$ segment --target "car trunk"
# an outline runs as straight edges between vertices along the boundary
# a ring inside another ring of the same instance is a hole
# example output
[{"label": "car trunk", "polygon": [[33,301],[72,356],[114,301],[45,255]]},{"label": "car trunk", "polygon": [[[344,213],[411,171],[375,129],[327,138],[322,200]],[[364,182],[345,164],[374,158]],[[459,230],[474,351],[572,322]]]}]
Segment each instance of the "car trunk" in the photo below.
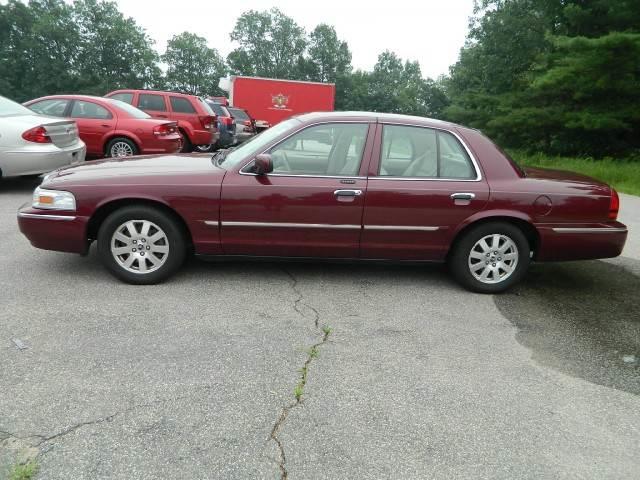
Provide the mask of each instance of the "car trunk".
[{"label": "car trunk", "polygon": [[45,123],[42,125],[46,131],[53,144],[59,147],[67,147],[77,142],[78,138],[78,129],[74,121],[59,121],[57,122]]}]

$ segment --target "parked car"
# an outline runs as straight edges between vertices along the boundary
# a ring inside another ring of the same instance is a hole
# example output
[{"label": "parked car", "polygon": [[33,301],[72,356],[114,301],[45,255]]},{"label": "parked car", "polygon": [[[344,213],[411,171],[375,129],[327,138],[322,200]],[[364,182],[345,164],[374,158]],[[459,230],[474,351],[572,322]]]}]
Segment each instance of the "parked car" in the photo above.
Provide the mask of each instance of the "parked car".
[{"label": "parked car", "polygon": [[236,143],[236,125],[233,117],[225,104],[216,102],[210,99],[205,99],[206,102],[216,115],[218,123],[219,138],[217,142],[207,147],[203,146],[197,150],[205,152],[227,147]]},{"label": "parked car", "polygon": [[216,144],[219,136],[215,114],[203,99],[198,96],[174,92],[146,90],[117,90],[106,95],[106,97],[122,101],[137,107],[155,118],[176,121],[183,139],[182,152],[191,152],[196,146]]},{"label": "parked car", "polygon": [[255,128],[257,133],[260,133],[265,130],[271,127],[271,124],[265,120],[256,119],[255,122]]},{"label": "parked car", "polygon": [[[100,161],[64,169],[49,176],[35,192],[34,202],[18,211],[19,227],[35,247],[84,254],[96,239],[98,253],[106,268],[126,283],[147,284],[161,282],[177,271],[190,251],[203,256],[314,257],[328,259],[412,261],[416,262],[447,261],[455,278],[469,290],[491,293],[503,291],[523,278],[530,262],[605,258],[619,256],[627,238],[627,227],[616,220],[620,201],[614,189],[590,177],[562,171],[521,168],[478,131],[442,121],[392,114],[339,112],[306,114],[287,119],[234,150],[222,150],[211,158],[202,155],[183,158],[171,155]],[[49,221],[52,215],[65,221]]]},{"label": "parked car", "polygon": [[246,110],[232,107],[227,107],[234,119],[236,127],[236,143],[240,144],[248,140],[256,134],[255,121]]},{"label": "parked car", "polygon": [[86,146],[78,136],[78,129],[75,122],[39,115],[25,107],[4,97],[0,97],[0,178],[17,176],[36,175],[49,172],[57,168],[85,161]]},{"label": "parked car", "polygon": [[182,140],[176,122],[152,119],[148,114],[128,104],[118,100],[82,95],[55,95],[35,99],[24,104],[37,113],[59,117],[71,118],[77,123],[80,136],[87,146],[87,154],[96,157],[121,157],[141,154],[172,153],[178,152],[182,146]]}]

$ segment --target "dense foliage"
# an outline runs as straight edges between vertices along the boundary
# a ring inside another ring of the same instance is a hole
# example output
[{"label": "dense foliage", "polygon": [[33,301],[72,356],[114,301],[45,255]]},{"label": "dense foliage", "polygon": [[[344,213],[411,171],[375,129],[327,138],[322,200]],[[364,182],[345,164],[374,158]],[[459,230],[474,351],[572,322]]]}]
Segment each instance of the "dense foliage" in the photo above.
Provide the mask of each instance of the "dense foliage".
[{"label": "dense foliage", "polygon": [[480,128],[506,146],[559,154],[615,155],[631,153],[640,149],[640,2],[636,0],[484,0],[478,3],[467,43],[447,82],[447,92],[452,104],[445,111],[446,116],[455,121]]},{"label": "dense foliage", "polygon": [[102,94],[116,88],[167,88],[202,94],[219,94],[218,78],[228,73],[337,83],[337,109],[397,112],[443,118],[479,128],[508,147],[559,154],[583,154],[592,156],[637,154],[640,146],[640,0],[477,0],[466,43],[448,77],[435,80],[423,78],[418,62],[406,61],[388,51],[381,53],[372,71],[352,70],[350,49],[331,25],[321,24],[309,33],[278,9],[241,13],[230,36],[236,47],[225,59],[201,37],[188,32],[173,36],[162,56],[156,52],[148,35],[133,19],[124,17],[112,1],[78,0],[70,4],[62,0],[10,0],[0,7],[0,94],[22,101],[42,95],[66,92]]}]

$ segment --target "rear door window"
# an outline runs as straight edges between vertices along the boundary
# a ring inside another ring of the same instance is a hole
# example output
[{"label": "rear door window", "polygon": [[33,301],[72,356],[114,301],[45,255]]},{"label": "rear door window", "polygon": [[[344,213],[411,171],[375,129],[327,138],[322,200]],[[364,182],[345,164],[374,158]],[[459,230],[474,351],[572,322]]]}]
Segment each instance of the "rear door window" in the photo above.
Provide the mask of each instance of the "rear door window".
[{"label": "rear door window", "polygon": [[450,133],[430,128],[412,126],[384,125],[383,130],[383,137],[379,176],[426,178],[459,179],[467,180],[476,178],[476,171],[468,154],[455,136]]},{"label": "rear door window", "polygon": [[189,100],[184,98],[171,96],[170,98],[171,108],[174,113],[188,113],[186,114],[196,113],[196,111]]},{"label": "rear door window", "polygon": [[111,113],[105,108],[93,102],[79,100],[75,100],[71,112],[71,117],[75,118],[98,119],[108,119],[112,118]]},{"label": "rear door window", "polygon": [[139,94],[138,107],[143,110],[158,111],[167,111],[166,104],[163,95],[151,94]]}]

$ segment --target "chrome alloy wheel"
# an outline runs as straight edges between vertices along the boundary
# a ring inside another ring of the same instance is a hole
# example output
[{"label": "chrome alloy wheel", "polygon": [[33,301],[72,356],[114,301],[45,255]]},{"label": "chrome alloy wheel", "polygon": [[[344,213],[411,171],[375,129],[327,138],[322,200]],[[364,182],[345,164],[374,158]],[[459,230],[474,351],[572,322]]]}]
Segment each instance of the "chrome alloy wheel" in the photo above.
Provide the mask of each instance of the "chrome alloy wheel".
[{"label": "chrome alloy wheel", "polygon": [[204,153],[208,152],[211,150],[212,144],[207,144],[209,145],[196,145],[195,148],[197,150]]},{"label": "chrome alloy wheel", "polygon": [[110,151],[110,157],[122,157],[133,156],[134,152],[132,147],[126,142],[116,142],[111,146]]},{"label": "chrome alloy wheel", "polygon": [[165,263],[169,255],[169,243],[167,235],[159,226],[147,220],[129,220],[118,227],[113,234],[111,239],[110,250],[118,265],[127,271],[138,274],[146,274],[157,270]]},{"label": "chrome alloy wheel", "polygon": [[502,234],[493,234],[485,236],[475,243],[468,256],[468,266],[473,276],[479,281],[486,284],[494,284],[502,282],[512,275],[515,270],[518,263],[519,254],[517,246],[513,240],[507,236]]}]

